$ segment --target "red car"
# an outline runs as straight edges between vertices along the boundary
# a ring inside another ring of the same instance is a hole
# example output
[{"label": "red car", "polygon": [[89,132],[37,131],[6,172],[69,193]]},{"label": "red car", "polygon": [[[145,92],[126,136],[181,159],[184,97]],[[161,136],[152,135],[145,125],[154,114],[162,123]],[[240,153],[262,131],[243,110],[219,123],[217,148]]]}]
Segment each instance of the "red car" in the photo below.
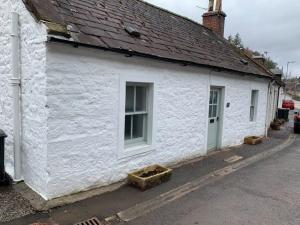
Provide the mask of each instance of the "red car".
[{"label": "red car", "polygon": [[300,133],[300,117],[299,113],[297,113],[294,118],[294,133]]},{"label": "red car", "polygon": [[296,109],[295,108],[295,104],[293,100],[283,100],[282,108],[286,108],[292,110]]}]

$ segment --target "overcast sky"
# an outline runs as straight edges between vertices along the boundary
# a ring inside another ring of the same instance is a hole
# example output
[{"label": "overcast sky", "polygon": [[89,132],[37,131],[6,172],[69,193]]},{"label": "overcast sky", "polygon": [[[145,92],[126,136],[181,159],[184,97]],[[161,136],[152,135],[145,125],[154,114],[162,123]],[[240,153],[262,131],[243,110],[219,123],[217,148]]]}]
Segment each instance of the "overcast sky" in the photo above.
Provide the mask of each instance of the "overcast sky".
[{"label": "overcast sky", "polygon": [[[231,34],[240,33],[245,46],[249,47],[254,50],[262,52],[267,52],[272,59],[278,63],[280,67],[284,66],[284,72],[286,72],[286,65],[288,61],[296,61],[296,63],[290,65],[290,70],[293,76],[300,76],[300,0],[223,0],[223,11],[227,14],[225,32],[227,37]],[[208,8],[208,0],[144,0],[194,20],[198,22],[202,22],[202,14],[206,11],[198,7]]]}]

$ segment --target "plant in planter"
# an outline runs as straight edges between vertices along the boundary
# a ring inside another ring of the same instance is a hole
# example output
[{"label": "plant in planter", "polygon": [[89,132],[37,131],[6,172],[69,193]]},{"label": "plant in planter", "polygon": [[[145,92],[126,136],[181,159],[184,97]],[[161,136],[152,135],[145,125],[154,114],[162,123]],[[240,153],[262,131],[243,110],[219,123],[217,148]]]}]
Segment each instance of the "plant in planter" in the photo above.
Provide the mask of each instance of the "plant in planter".
[{"label": "plant in planter", "polygon": [[147,189],[151,188],[169,180],[170,179],[172,174],[172,170],[168,168],[158,165],[153,165],[134,172],[129,174],[128,176],[128,180],[130,184],[137,187],[143,191]]},{"label": "plant in planter", "polygon": [[250,145],[255,145],[259,144],[263,142],[263,137],[253,136],[249,136],[244,139],[244,143]]},{"label": "plant in planter", "polygon": [[272,122],[277,123],[281,125],[283,125],[286,121],[283,119],[276,119]]},{"label": "plant in planter", "polygon": [[271,123],[270,126],[272,130],[280,130],[281,126],[281,123],[277,121],[275,121]]}]

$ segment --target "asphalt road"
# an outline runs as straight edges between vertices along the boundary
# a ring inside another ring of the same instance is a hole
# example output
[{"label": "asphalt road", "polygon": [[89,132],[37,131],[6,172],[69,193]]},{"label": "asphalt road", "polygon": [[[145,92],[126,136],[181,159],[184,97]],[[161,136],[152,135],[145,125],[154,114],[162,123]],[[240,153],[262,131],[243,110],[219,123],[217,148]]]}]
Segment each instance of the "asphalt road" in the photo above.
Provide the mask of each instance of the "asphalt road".
[{"label": "asphalt road", "polygon": [[252,165],[224,178],[211,185],[207,186],[192,193],[163,207],[133,221],[128,222],[129,225],[215,225],[300,225],[300,139],[299,136],[295,143],[284,151],[276,154],[269,158]]}]

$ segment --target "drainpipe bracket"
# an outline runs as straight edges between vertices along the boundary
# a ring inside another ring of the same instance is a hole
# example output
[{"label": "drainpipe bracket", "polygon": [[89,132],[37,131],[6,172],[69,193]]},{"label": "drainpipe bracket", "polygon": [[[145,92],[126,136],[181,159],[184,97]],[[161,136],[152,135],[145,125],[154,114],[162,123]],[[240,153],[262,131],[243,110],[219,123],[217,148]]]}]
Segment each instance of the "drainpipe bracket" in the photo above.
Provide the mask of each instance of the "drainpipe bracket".
[{"label": "drainpipe bracket", "polygon": [[19,78],[11,78],[11,85],[14,86],[20,86],[21,84],[21,79]]}]

